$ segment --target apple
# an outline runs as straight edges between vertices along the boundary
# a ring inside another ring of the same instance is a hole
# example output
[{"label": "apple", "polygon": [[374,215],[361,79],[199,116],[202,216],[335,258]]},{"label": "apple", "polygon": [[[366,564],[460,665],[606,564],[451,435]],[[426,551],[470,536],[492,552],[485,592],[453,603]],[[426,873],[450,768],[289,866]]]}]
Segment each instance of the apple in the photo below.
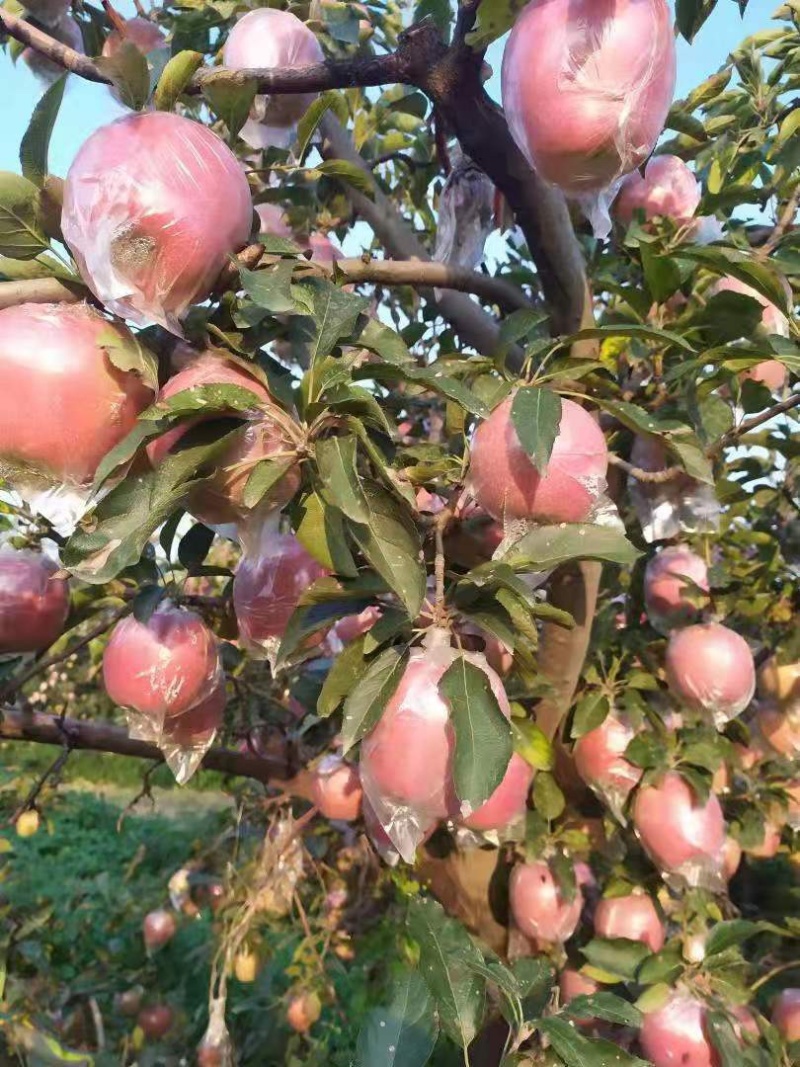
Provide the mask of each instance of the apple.
[{"label": "apple", "polygon": [[70,608],[69,583],[64,579],[54,577],[58,570],[57,565],[46,557],[33,551],[17,550],[8,547],[0,549],[0,654],[32,653],[46,649],[61,636]]},{"label": "apple", "polygon": [[658,784],[649,785],[640,789],[634,801],[633,818],[635,828],[644,848],[662,872],[691,886],[714,880],[721,874],[725,839],[725,822],[717,796],[711,793],[705,802],[701,802],[684,779],[674,771],[669,771]]},{"label": "apple", "polygon": [[87,487],[92,482],[101,459],[133,429],[138,415],[151,403],[153,393],[136,372],[119,370],[108,355],[109,350],[131,348],[138,343],[122,325],[112,323],[86,304],[21,304],[0,310],[0,474],[13,488],[56,489],[62,486]]},{"label": "apple", "polygon": [[575,767],[583,781],[602,796],[612,800],[618,809],[642,777],[642,770],[624,758],[624,753],[636,734],[628,719],[612,711],[601,724],[578,739],[574,748]]},{"label": "apple", "polygon": [[502,71],[502,100],[512,137],[535,170],[545,179],[575,196],[596,192],[646,161],[661,133],[673,97],[676,75],[676,54],[670,10],[665,0],[617,0],[612,4],[599,4],[594,0],[532,0],[517,19],[505,49]]},{"label": "apple", "polygon": [[326,818],[335,820],[352,821],[359,817],[361,809],[362,791],[358,770],[337,755],[332,754],[323,758],[313,773],[312,786],[312,801]]},{"label": "apple", "polygon": [[711,713],[718,728],[738,715],[749,705],[755,690],[755,668],[752,654],[746,641],[732,630],[716,622],[695,625],[673,632],[668,644],[665,663],[668,684],[673,696],[694,711]]},{"label": "apple", "polygon": [[206,300],[229,257],[245,245],[252,227],[254,213],[246,175],[235,155],[219,137],[200,123],[167,111],[144,111],[123,117],[96,130],[79,148],[65,181],[62,232],[86,283],[109,310],[142,326],[157,323],[181,337],[181,318],[192,304]]},{"label": "apple", "polygon": [[286,1016],[289,1026],[298,1033],[304,1033],[308,1032],[321,1015],[321,1001],[316,993],[303,992],[296,995],[291,998],[287,1008]]},{"label": "apple", "polygon": [[775,1000],[772,1009],[771,1020],[785,1042],[791,1043],[800,1041],[800,988],[787,988],[782,991]]},{"label": "apple", "polygon": [[590,414],[573,401],[563,399],[561,423],[548,464],[541,475],[521,445],[511,418],[512,398],[508,396],[477,429],[472,445],[470,467],[470,484],[476,503],[497,520],[531,519],[540,522],[580,522],[588,519],[597,500],[604,488],[608,461],[607,447],[601,430]]},{"label": "apple", "polygon": [[172,939],[177,931],[177,925],[174,915],[167,910],[159,909],[146,914],[143,924],[143,935],[146,948],[151,951],[162,947]]},{"label": "apple", "polygon": [[621,938],[634,941],[639,941],[647,945],[653,953],[659,952],[664,945],[665,937],[664,925],[651,897],[639,890],[628,895],[602,899],[597,905],[594,915],[594,927],[598,937],[609,939]]},{"label": "apple", "polygon": [[533,778],[533,769],[518,753],[513,753],[502,781],[485,803],[463,821],[463,825],[470,829],[482,831],[502,829],[522,816],[526,810],[528,796]]},{"label": "apple", "polygon": [[137,1024],[143,1032],[146,1038],[157,1041],[166,1036],[174,1024],[174,1013],[168,1005],[162,1004],[152,1004],[141,1009],[137,1018]]},{"label": "apple", "polygon": [[583,906],[583,896],[580,888],[576,885],[574,898],[570,901],[566,899],[549,864],[545,860],[516,864],[511,874],[509,890],[509,901],[514,920],[523,934],[530,939],[543,944],[559,944],[568,940],[577,929]]},{"label": "apple", "polygon": [[640,1034],[640,1043],[645,1056],[656,1067],[719,1067],[719,1058],[706,1032],[706,1020],[707,1010],[704,1004],[686,992],[673,991],[664,1005],[645,1015]]},{"label": "apple", "polygon": [[644,176],[637,170],[631,171],[623,180],[613,206],[613,212],[618,221],[627,226],[632,222],[637,212],[643,213],[646,222],[657,216],[667,217],[677,222],[687,221],[694,216],[701,200],[701,187],[695,175],[679,157],[672,155],[651,156],[644,169]]},{"label": "apple", "polygon": [[646,611],[651,622],[659,631],[666,633],[675,628],[694,622],[699,612],[693,601],[698,587],[708,593],[709,588],[708,569],[704,560],[684,545],[674,545],[663,549],[648,562],[645,572],[644,585]]}]

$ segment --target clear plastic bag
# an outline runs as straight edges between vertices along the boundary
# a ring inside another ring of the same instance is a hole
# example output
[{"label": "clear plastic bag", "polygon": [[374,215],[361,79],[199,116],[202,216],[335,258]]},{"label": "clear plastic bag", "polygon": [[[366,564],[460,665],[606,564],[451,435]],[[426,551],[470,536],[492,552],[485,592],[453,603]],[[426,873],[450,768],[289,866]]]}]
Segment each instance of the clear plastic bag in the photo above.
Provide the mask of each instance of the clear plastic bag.
[{"label": "clear plastic bag", "polygon": [[577,928],[583,908],[584,901],[581,889],[578,885],[571,901],[567,899],[549,863],[545,859],[532,862],[517,864],[511,874],[509,890],[509,901],[515,924],[525,937],[541,945],[562,944],[570,938]]},{"label": "clear plastic bag", "polygon": [[197,1059],[198,1067],[234,1067],[233,1049],[225,1019],[226,1002],[224,998],[212,998],[209,1007],[209,1023],[197,1051]]},{"label": "clear plastic bag", "polygon": [[223,720],[227,700],[224,677],[216,637],[196,613],[163,602],[145,624],[130,616],[116,625],[104,654],[103,675],[106,689],[112,700],[125,710],[131,737],[158,745],[179,784],[185,784],[197,769]]},{"label": "clear plastic bag", "polygon": [[695,175],[679,157],[672,155],[659,155],[651,158],[644,169],[644,176],[636,169],[623,179],[613,207],[614,216],[625,225],[629,225],[640,211],[647,222],[657,216],[667,217],[677,222],[687,222],[693,218],[701,200],[701,187]]},{"label": "clear plastic bag", "polygon": [[157,323],[182,337],[181,318],[192,304],[206,299],[229,256],[245,246],[254,222],[250,188],[237,158],[218,136],[198,122],[162,110],[131,114],[102,127],[84,142],[70,168],[65,184],[62,230],[84,280],[109,310],[142,326]]},{"label": "clear plastic bag", "polygon": [[704,560],[685,545],[672,545],[663,549],[648,561],[644,578],[645,606],[650,624],[662,634],[668,634],[678,626],[684,626],[696,620],[699,611],[694,602],[700,589],[708,593],[708,568]]},{"label": "clear plastic bag", "polygon": [[753,698],[756,684],[755,668],[752,654],[746,640],[730,629],[716,622],[692,625],[673,632],[668,643],[665,660],[667,680],[671,693],[687,708],[710,715],[716,728],[721,729],[745,710]]},{"label": "clear plastic bag", "polygon": [[22,304],[0,310],[0,474],[29,507],[48,518],[60,532],[69,533],[87,508],[96,471],[101,459],[135,427],[137,417],[152,401],[154,393],[137,373],[117,370],[107,353],[112,350],[124,351],[138,344],[124,326],[112,323],[86,304]]},{"label": "clear plastic bag", "polygon": [[494,185],[488,177],[470,158],[459,154],[440,194],[436,241],[433,259],[444,263],[473,270],[483,261],[486,240],[494,228]]},{"label": "clear plastic bag", "polygon": [[642,770],[624,758],[624,752],[637,733],[630,721],[622,712],[612,711],[601,724],[578,739],[574,748],[574,762],[579,775],[595,794],[607,803],[612,813],[621,824],[626,825],[624,810],[629,795],[642,778]]},{"label": "clear plastic bag", "polygon": [[532,166],[546,179],[580,202],[598,236],[605,236],[610,230],[609,209],[623,176],[647,160],[661,132],[673,97],[676,74],[676,54],[671,14],[666,0],[623,0],[613,5],[598,5],[595,0],[533,0],[518,18],[505,49],[502,77],[503,104],[513,138]]},{"label": "clear plastic bag", "polygon": [[510,718],[510,707],[501,681],[480,653],[460,653],[451,647],[449,632],[431,628],[422,644],[413,650],[400,683],[387,705],[377,725],[361,744],[360,775],[366,801],[394,847],[406,862],[413,862],[416,850],[441,819],[458,816],[465,818],[472,814],[471,808],[457,799],[452,776],[452,757],[455,741],[448,704],[439,693],[438,682],[459,654],[486,673],[492,690],[504,714]]},{"label": "clear plastic bag", "polygon": [[[309,554],[294,534],[279,532],[279,516],[271,516],[265,520],[239,527],[244,552],[236,571],[233,586],[233,602],[242,643],[257,657],[266,658],[274,665],[286,626],[302,595],[319,578],[330,573]],[[314,634],[308,644],[320,643],[323,634]]]},{"label": "clear plastic bag", "polygon": [[[322,48],[313,32],[292,13],[271,8],[259,8],[244,15],[231,30],[223,50],[223,64],[230,69],[265,69],[302,67],[323,62],[325,57]],[[240,132],[242,139],[253,148],[288,147],[293,139],[296,124],[317,97],[317,93],[261,95],[256,97],[249,118]]]},{"label": "clear plastic bag", "polygon": [[[628,488],[631,501],[640,523],[645,540],[649,542],[668,540],[684,533],[712,533],[718,531],[721,509],[713,486],[699,482],[683,472],[676,477],[661,483],[641,481],[630,475],[628,481]],[[655,438],[636,436],[629,461],[636,468],[650,472],[662,471],[671,465],[662,443]]]}]

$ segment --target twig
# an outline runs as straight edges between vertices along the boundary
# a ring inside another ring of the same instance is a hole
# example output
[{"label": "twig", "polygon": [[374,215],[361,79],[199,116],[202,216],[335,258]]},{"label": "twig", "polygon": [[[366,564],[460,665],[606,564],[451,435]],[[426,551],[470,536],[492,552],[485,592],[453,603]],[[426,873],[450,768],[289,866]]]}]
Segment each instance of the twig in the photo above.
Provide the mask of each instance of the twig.
[{"label": "twig", "polygon": [[756,254],[761,258],[766,258],[772,253],[791,226],[800,207],[800,183],[798,183],[785,205],[770,235]]},{"label": "twig", "polygon": [[431,160],[424,161],[415,159],[399,151],[392,151],[380,155],[368,163],[370,169],[375,170],[380,166],[390,162],[401,162],[411,170],[420,169],[424,167],[430,166]]},{"label": "twig", "polygon": [[109,21],[115,30],[119,33],[122,38],[126,37],[127,31],[126,20],[115,9],[109,0],[101,0],[103,8]]},{"label": "twig", "polygon": [[72,748],[65,734],[63,741],[64,749],[40,776],[25,798],[17,808],[8,821],[8,825],[14,825],[23,813],[33,808],[38,797],[49,779],[58,775],[72,752]]},{"label": "twig", "polygon": [[163,756],[159,756],[145,771],[142,777],[142,784],[139,791],[126,806],[119,816],[116,827],[118,833],[120,832],[125,819],[128,813],[133,811],[140,800],[146,798],[150,800],[153,805],[155,804],[151,790],[151,778],[154,773],[164,762]]},{"label": "twig", "polygon": [[649,471],[635,466],[615,454],[609,453],[609,464],[617,467],[640,482],[660,484],[672,481],[685,474],[684,468],[677,466],[671,466],[658,471]]},{"label": "twig", "polygon": [[87,646],[90,642],[104,633],[117,621],[130,611],[131,607],[127,604],[115,609],[111,616],[93,628],[77,642],[61,652],[37,661],[31,667],[10,679],[0,690],[0,703],[4,702],[30,680],[49,668],[69,658],[75,653]]},{"label": "twig", "polygon": [[717,453],[751,431],[760,427],[774,418],[795,408],[800,404],[800,392],[792,395],[763,412],[743,422],[737,427],[725,434],[713,447],[713,454]]}]

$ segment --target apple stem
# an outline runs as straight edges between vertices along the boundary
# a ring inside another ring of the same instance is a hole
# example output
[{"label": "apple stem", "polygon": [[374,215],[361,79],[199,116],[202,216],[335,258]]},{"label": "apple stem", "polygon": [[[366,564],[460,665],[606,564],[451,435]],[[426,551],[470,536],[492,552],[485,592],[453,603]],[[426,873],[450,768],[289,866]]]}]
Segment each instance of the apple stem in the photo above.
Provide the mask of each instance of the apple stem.
[{"label": "apple stem", "polygon": [[103,7],[110,22],[115,30],[124,38],[126,35],[126,21],[113,6],[109,0],[101,0]]}]

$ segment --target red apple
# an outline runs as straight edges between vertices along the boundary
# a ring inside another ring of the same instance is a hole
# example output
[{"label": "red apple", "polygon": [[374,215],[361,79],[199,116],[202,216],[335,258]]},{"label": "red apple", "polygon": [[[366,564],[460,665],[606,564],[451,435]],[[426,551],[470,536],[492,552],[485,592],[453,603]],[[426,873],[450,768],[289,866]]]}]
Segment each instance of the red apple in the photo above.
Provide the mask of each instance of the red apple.
[{"label": "red apple", "polygon": [[503,780],[486,802],[472,814],[463,820],[463,824],[470,829],[482,831],[503,829],[524,814],[533,777],[533,769],[518,753],[513,753]]},{"label": "red apple", "polygon": [[543,860],[515,865],[510,878],[510,907],[515,922],[525,936],[539,943],[556,944],[566,942],[575,931],[579,922],[583,906],[583,896],[580,888],[576,887],[575,897],[571,902],[566,900],[549,864]]},{"label": "red apple", "polygon": [[800,754],[800,707],[796,700],[783,708],[770,704],[764,704],[757,713],[756,722],[762,737],[775,752],[789,758],[797,758]]},{"label": "red apple", "polygon": [[[223,65],[231,69],[301,67],[322,63],[325,57],[321,47],[314,34],[297,16],[287,11],[264,7],[248,12],[232,28],[223,50]],[[287,146],[290,140],[290,132],[316,98],[318,93],[301,93],[258,96],[240,135],[252,148],[265,148],[272,145]]]},{"label": "red apple", "polygon": [[112,57],[116,55],[125,41],[134,45],[145,54],[168,46],[162,30],[153,22],[146,18],[136,16],[130,19],[124,20],[124,32],[116,28],[111,31],[104,42],[101,55],[105,57]]},{"label": "red apple", "polygon": [[143,923],[143,935],[146,948],[151,951],[162,947],[172,939],[177,931],[177,925],[174,915],[167,910],[159,909],[147,914]]},{"label": "red apple", "polygon": [[136,341],[122,325],[113,324],[86,304],[21,304],[0,310],[0,474],[14,488],[50,489],[64,485],[85,486],[92,482],[100,460],[132,430],[138,415],[151,402],[153,393],[136,373],[119,371],[107,356],[107,348],[133,346]]},{"label": "red apple", "polygon": [[317,994],[304,992],[292,997],[287,1008],[286,1018],[290,1027],[298,1033],[306,1033],[320,1017],[321,1011],[321,1003]]},{"label": "red apple", "polygon": [[689,626],[673,633],[668,644],[665,663],[668,684],[674,697],[693,710],[710,712],[718,728],[738,715],[749,705],[755,690],[755,668],[752,654],[746,641],[732,630],[716,622]]},{"label": "red apple", "polygon": [[159,323],[180,336],[180,320],[191,304],[205,300],[228,257],[246,243],[254,220],[248,181],[236,157],[218,136],[200,123],[167,111],[147,111],[123,117],[95,131],[79,150],[66,177],[61,229],[85,281],[108,309],[141,325]]},{"label": "red apple", "polygon": [[684,545],[676,545],[665,548],[649,560],[645,573],[644,584],[646,610],[652,624],[660,631],[666,633],[672,629],[694,621],[699,611],[692,601],[697,592],[696,586],[707,592],[709,588],[707,566],[704,560]]},{"label": "red apple", "polygon": [[694,174],[679,157],[672,155],[659,155],[651,158],[646,165],[643,177],[637,169],[629,173],[623,180],[613,208],[615,217],[625,225],[629,225],[637,212],[642,212],[647,222],[656,216],[667,217],[681,223],[693,217],[701,200],[701,188]]},{"label": "red apple", "polygon": [[628,720],[615,713],[610,713],[598,727],[579,738],[575,745],[574,752],[575,767],[583,781],[601,795],[613,801],[616,807],[620,808],[629,794],[642,777],[642,770],[624,758],[624,753],[636,734]]},{"label": "red apple", "polygon": [[[278,408],[265,385],[239,364],[225,358],[223,354],[209,350],[168,380],[159,393],[158,402],[166,401],[185,391],[208,386],[235,386],[253,393],[253,410],[234,412],[247,421],[217,462],[217,469],[209,480],[192,492],[188,502],[191,512],[210,526],[239,522],[251,512],[244,504],[244,493],[249,477],[259,461],[280,454],[289,457],[297,448],[289,435],[293,420]],[[152,466],[157,467],[191,428],[204,420],[202,416],[182,422],[151,442],[146,449]],[[259,503],[259,510],[266,506],[277,509],[285,505],[297,491],[300,481],[299,467],[295,462]],[[220,418],[221,414],[216,412],[208,418]]]},{"label": "red apple", "polygon": [[142,1008],[138,1015],[137,1022],[146,1038],[157,1041],[164,1037],[172,1027],[174,1020],[174,1013],[168,1005],[162,1004],[154,1004]]},{"label": "red apple", "polygon": [[329,573],[306,550],[293,534],[281,534],[265,526],[261,532],[258,543],[252,552],[245,551],[236,572],[233,587],[233,601],[241,637],[251,650],[263,650],[274,644],[284,634],[286,626],[302,595],[317,579]]},{"label": "red apple", "polygon": [[139,987],[134,987],[116,994],[114,998],[114,1007],[120,1014],[130,1017],[136,1016],[140,1010],[143,996],[143,990]]},{"label": "red apple", "polygon": [[256,205],[255,209],[260,221],[260,233],[274,235],[289,240],[294,240],[294,235],[285,214],[279,205],[271,202],[266,202]]},{"label": "red apple", "polygon": [[718,799],[712,793],[704,804],[699,801],[685,780],[675,772],[668,772],[659,784],[647,786],[639,790],[634,803],[633,814],[634,825],[642,844],[655,864],[666,874],[674,877],[691,886],[716,881],[721,874],[725,839],[725,822]]},{"label": "red apple", "polygon": [[609,939],[620,938],[642,942],[648,946],[653,953],[659,952],[664,945],[665,933],[663,922],[650,896],[641,892],[635,892],[624,897],[604,898],[598,903],[594,916],[595,933],[600,937]]},{"label": "red apple", "polygon": [[224,720],[224,715],[227,705],[227,695],[224,681],[221,677],[219,683],[209,696],[176,717],[168,718],[164,724],[162,734],[162,741],[183,748],[204,748],[211,742]]},{"label": "red apple", "polygon": [[661,133],[675,88],[676,58],[671,15],[666,0],[623,0],[598,4],[596,0],[533,0],[517,19],[505,49],[502,74],[503,104],[513,139],[539,175],[575,196],[599,190],[646,160]]},{"label": "red apple", "polygon": [[358,818],[361,810],[362,790],[357,769],[336,755],[327,755],[319,764],[314,772],[312,784],[312,798],[315,805],[327,819],[350,821]]},{"label": "red apple", "polygon": [[221,674],[217,639],[198,614],[163,601],[145,624],[130,616],[123,619],[115,627],[103,658],[104,683],[109,696],[121,707],[130,708],[157,722],[178,717],[207,699],[218,686]]},{"label": "red apple", "polygon": [[706,1033],[706,1018],[707,1010],[704,1004],[687,993],[675,990],[663,1006],[646,1014],[640,1033],[640,1042],[645,1056],[656,1067],[719,1067],[719,1059]]},{"label": "red apple", "polygon": [[[578,970],[567,967],[559,975],[559,985],[560,1001],[562,1006],[567,1006],[576,998],[580,996],[593,996],[601,990],[601,986],[597,982],[583,974]],[[590,1027],[594,1025],[595,1019],[591,1017],[576,1019],[577,1024],[582,1027]]]},{"label": "red apple", "polygon": [[66,580],[54,577],[58,569],[57,565],[46,557],[33,551],[18,551],[8,547],[0,549],[0,654],[35,652],[48,648],[62,633],[70,608],[69,584]]},{"label": "red apple", "polygon": [[478,505],[499,521],[528,518],[541,522],[579,522],[587,519],[604,487],[608,461],[606,444],[601,430],[591,415],[573,401],[563,399],[561,424],[548,465],[541,476],[521,445],[511,419],[512,397],[500,404],[476,431],[471,451],[470,477],[472,490]]},{"label": "red apple", "polygon": [[791,1043],[800,1041],[800,988],[788,988],[783,990],[775,1000],[772,1009],[771,1020],[785,1042]]}]

